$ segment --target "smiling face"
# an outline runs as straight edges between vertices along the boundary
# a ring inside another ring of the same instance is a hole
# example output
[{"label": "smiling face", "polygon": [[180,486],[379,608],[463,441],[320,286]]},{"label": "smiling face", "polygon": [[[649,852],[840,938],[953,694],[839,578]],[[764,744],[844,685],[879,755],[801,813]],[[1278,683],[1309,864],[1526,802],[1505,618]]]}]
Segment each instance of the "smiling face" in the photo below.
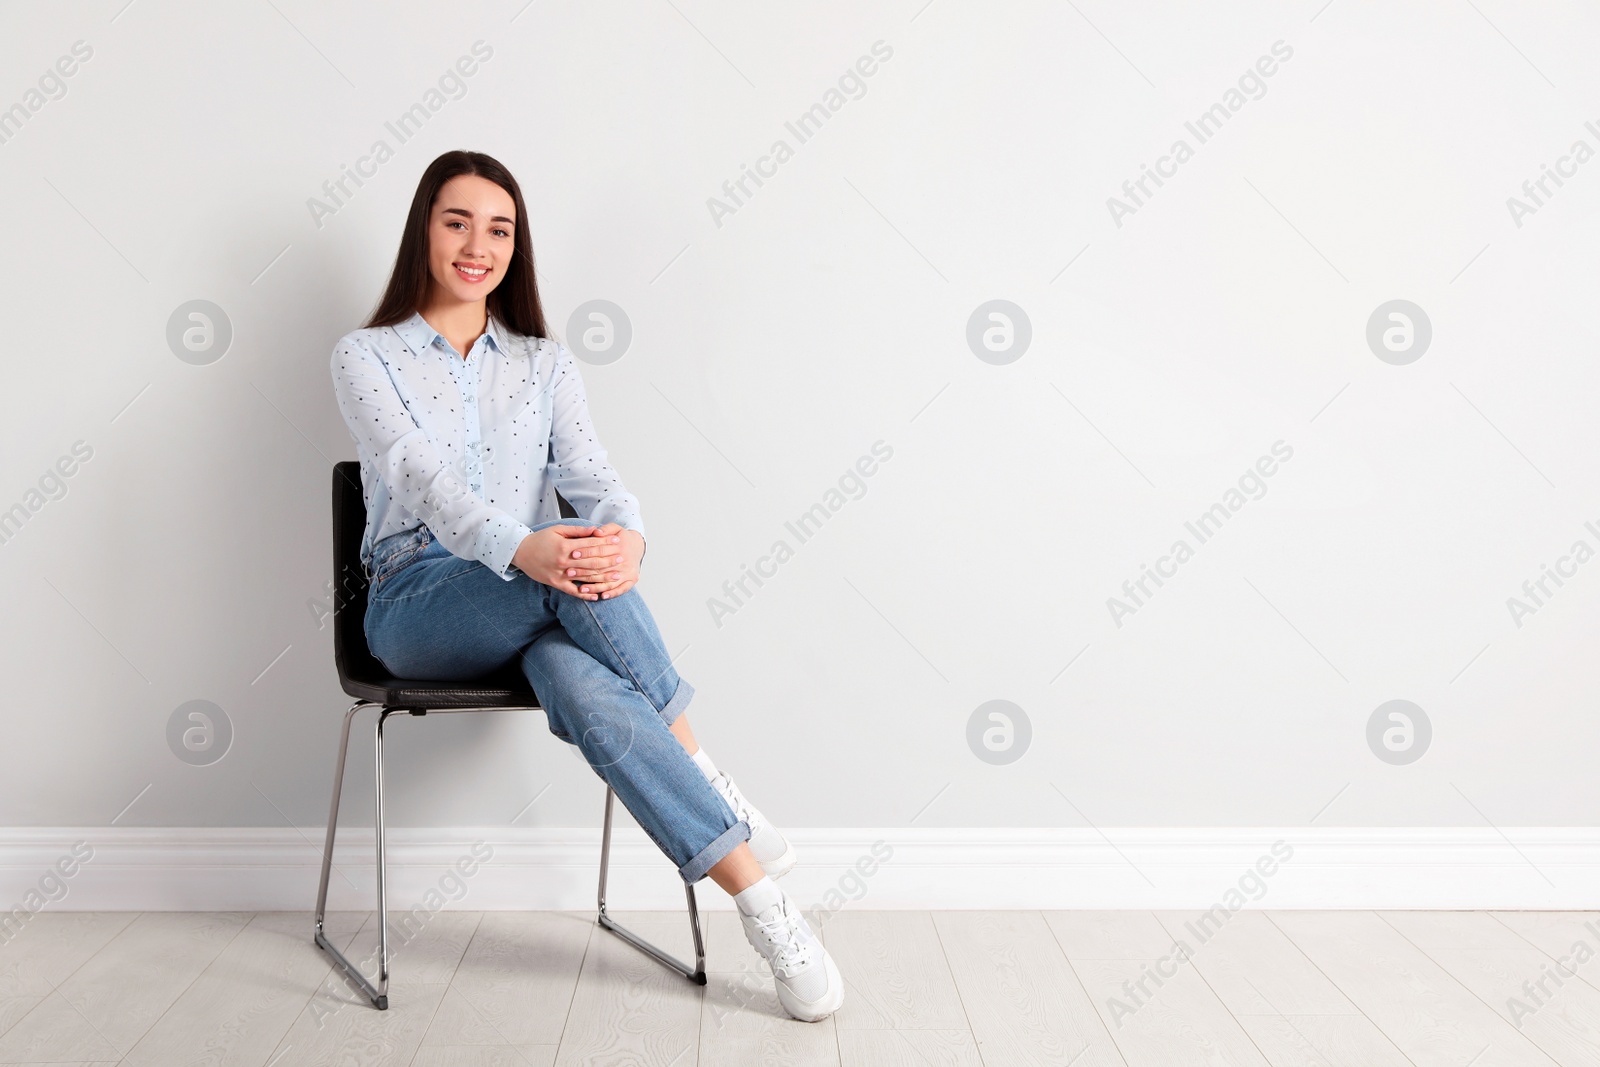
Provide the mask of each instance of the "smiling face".
[{"label": "smiling face", "polygon": [[504,277],[514,255],[515,209],[511,194],[493,182],[475,175],[460,175],[447,182],[440,190],[432,209],[429,224],[429,262],[432,281],[429,304],[482,302]]}]

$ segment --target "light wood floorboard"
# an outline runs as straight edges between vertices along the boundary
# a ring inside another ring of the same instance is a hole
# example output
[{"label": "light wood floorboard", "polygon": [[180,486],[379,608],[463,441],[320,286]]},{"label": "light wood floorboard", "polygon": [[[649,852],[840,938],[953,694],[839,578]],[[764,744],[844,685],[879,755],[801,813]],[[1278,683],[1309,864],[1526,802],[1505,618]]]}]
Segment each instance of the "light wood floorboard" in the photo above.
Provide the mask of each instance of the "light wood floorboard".
[{"label": "light wood floorboard", "polygon": [[253,918],[249,913],[145,913],[137,916],[0,1037],[0,1062],[26,1062],[32,1059],[120,1060]]},{"label": "light wood floorboard", "polygon": [[[846,1005],[830,1019],[808,1024],[788,1018],[776,998],[769,969],[751,949],[732,910],[702,913],[709,983],[697,987],[598,926],[590,912],[418,912],[391,915],[389,1011],[376,1011],[313,944],[309,913],[41,913],[0,945],[0,1064],[69,1067],[725,1067],[753,1065],[812,1067],[1592,1067],[1600,1062],[1600,913],[1397,911],[867,911],[846,908],[819,930],[847,981]],[[686,961],[694,955],[686,915],[671,910],[613,912],[618,921]],[[375,977],[376,919],[371,912],[330,913],[326,933],[370,977]]]},{"label": "light wood floorboard", "polygon": [[[258,912],[190,987],[182,993],[121,1061],[129,1067],[162,1067],[185,1062],[203,1063],[210,1067],[256,1067],[267,1062],[286,1032],[309,1003],[332,989],[328,979],[332,969],[328,957],[312,944],[312,916],[299,912]],[[326,915],[325,931],[330,941],[348,954],[351,941],[371,917],[365,912],[336,912]],[[341,1010],[358,1010],[353,1004]]]},{"label": "light wood floorboard", "polygon": [[[557,1067],[621,1067],[638,1064],[684,1067],[698,1062],[703,990],[595,923],[590,928],[588,945],[569,1010],[556,1061]],[[641,924],[635,932],[649,940],[664,934],[664,928]]]},{"label": "light wood floorboard", "polygon": [[1475,1067],[1548,1067],[1555,1062],[1523,1032],[1512,1026],[1379,915],[1370,911],[1286,911],[1269,913],[1273,920],[1373,1023],[1417,1066],[1471,1063]]},{"label": "light wood floorboard", "polygon": [[[946,911],[934,913],[935,927],[943,946],[981,1056],[986,1065],[1057,1065],[1070,1063],[1077,1067],[1122,1067],[1124,1062],[1042,913],[1029,911]],[[1057,918],[1073,913],[1050,913]]]}]

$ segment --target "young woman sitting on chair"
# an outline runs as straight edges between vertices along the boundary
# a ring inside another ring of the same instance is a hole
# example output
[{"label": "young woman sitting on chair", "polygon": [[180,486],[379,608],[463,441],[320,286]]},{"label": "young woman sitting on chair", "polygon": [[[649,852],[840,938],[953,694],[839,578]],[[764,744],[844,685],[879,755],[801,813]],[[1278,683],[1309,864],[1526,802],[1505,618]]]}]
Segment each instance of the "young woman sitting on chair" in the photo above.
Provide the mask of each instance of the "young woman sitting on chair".
[{"label": "young woman sitting on chair", "polygon": [[[675,670],[650,612],[635,587],[646,546],[638,502],[624,487],[596,436],[572,352],[548,335],[537,289],[528,224],[520,187],[503,165],[481,153],[452,151],[431,162],[418,183],[386,290],[366,326],[343,336],[333,351],[331,368],[338,404],[357,446],[368,517],[361,554],[371,579],[365,629],[372,652],[397,678],[468,680],[517,662],[547,711],[551,732],[575,745],[677,868],[686,885],[708,876],[734,897],[750,943],[772,966],[780,1002],[791,1015],[810,1022],[825,1018],[843,1004],[843,978],[795,904],[774,881],[795,865],[795,850],[697,745],[684,712],[695,691]],[[582,522],[560,519],[556,490],[574,506]]]}]

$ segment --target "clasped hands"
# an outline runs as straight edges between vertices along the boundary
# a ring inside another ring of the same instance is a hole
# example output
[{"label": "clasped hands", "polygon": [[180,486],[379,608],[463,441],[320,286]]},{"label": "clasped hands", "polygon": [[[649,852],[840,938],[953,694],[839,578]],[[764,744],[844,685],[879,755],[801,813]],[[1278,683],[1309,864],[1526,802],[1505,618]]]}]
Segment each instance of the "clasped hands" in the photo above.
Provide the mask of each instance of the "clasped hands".
[{"label": "clasped hands", "polygon": [[512,564],[535,581],[587,600],[612,598],[626,592],[637,582],[644,549],[643,535],[612,522],[602,525],[556,525],[529,533],[516,549]]}]

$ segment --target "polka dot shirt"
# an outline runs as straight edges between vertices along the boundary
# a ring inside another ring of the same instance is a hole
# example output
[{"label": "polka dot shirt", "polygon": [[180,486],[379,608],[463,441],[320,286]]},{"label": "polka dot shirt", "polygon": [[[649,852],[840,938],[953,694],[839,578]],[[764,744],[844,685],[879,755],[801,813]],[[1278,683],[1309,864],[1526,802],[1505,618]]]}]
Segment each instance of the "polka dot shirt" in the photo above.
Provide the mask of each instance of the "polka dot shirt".
[{"label": "polka dot shirt", "polygon": [[561,342],[512,333],[492,317],[465,359],[418,313],[397,326],[356,330],[342,337],[332,353],[331,368],[338,405],[357,445],[368,517],[360,555],[367,565],[378,540],[425,525],[455,556],[480,561],[508,582],[512,557],[532,525],[561,518],[555,489],[571,503],[583,522],[614,523],[644,533],[637,499],[625,489],[596,436],[575,359]]}]

